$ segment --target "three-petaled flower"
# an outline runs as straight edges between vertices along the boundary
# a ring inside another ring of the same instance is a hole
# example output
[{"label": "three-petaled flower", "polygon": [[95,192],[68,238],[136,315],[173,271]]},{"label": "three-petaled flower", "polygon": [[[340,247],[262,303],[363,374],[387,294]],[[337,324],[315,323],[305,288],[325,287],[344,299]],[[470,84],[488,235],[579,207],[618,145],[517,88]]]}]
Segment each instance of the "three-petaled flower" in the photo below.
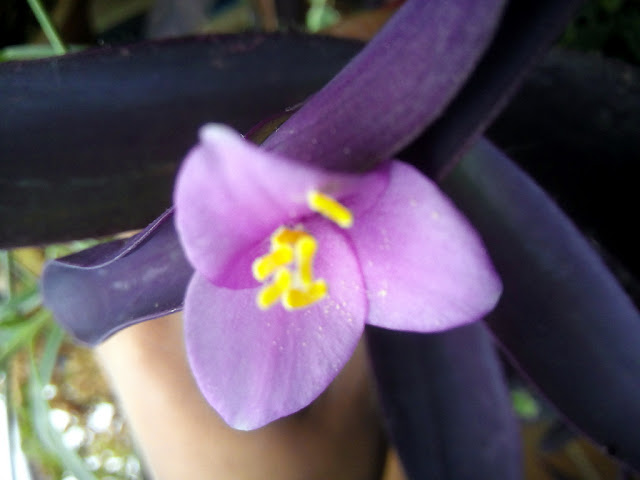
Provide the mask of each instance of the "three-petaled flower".
[{"label": "three-petaled flower", "polygon": [[185,159],[175,186],[176,226],[187,257],[196,270],[185,297],[185,336],[188,356],[196,380],[205,397],[231,427],[251,430],[305,407],[325,389],[349,359],[367,323],[385,328],[422,332],[440,331],[478,320],[496,305],[502,286],[475,231],[433,183],[408,164],[389,160],[370,172],[354,174],[322,170],[261,150],[225,126],[207,125],[200,131],[200,142]]}]

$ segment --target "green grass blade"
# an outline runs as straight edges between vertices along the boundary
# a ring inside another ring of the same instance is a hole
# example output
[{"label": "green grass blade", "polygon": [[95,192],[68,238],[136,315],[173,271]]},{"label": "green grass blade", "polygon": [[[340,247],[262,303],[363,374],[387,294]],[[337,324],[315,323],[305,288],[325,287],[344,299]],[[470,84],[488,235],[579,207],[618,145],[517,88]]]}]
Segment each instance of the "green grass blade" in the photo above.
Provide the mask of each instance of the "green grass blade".
[{"label": "green grass blade", "polygon": [[39,0],[27,0],[44,33],[56,54],[61,55],[67,53],[67,49],[57,32],[46,11],[41,4]]},{"label": "green grass blade", "polygon": [[51,328],[47,337],[42,355],[39,364],[39,376],[43,384],[49,383],[57,360],[59,350],[63,340],[64,340],[65,334],[62,328],[56,324],[52,324]]},{"label": "green grass blade", "polygon": [[31,319],[25,320],[19,317],[15,317],[12,321],[4,321],[0,326],[0,364],[18,349],[30,343],[34,337],[40,330],[50,320],[50,314],[45,311],[38,311]]},{"label": "green grass blade", "polygon": [[40,375],[40,370],[37,366],[35,360],[32,348],[30,351],[31,373],[29,377],[29,401],[33,423],[35,430],[43,443],[56,457],[64,467],[66,469],[79,480],[97,480],[95,476],[90,472],[81,458],[75,451],[69,449],[64,445],[61,434],[54,429],[49,420],[49,414],[50,408],[42,393],[44,384]]},{"label": "green grass blade", "polygon": [[15,316],[26,317],[33,313],[41,306],[42,300],[37,286],[32,286],[22,293],[13,295],[6,301],[0,304],[0,325],[7,321],[12,320]]}]

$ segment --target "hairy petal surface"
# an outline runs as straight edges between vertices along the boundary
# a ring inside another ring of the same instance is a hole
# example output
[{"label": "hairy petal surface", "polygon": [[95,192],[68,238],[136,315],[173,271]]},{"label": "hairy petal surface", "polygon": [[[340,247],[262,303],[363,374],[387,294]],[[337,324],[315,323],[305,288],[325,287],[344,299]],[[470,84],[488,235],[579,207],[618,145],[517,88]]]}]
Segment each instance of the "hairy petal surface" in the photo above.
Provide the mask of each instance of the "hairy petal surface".
[{"label": "hairy petal surface", "polygon": [[[354,202],[367,204],[373,202],[386,183],[386,177],[374,173],[365,176],[334,173],[299,164],[262,150],[246,141],[234,131],[221,125],[209,125],[200,130],[200,143],[188,155],[179,173],[174,194],[177,229],[188,259],[199,273],[217,285],[232,288],[245,288],[257,285],[251,276],[250,262],[256,257],[249,258],[246,253],[253,250],[279,226],[285,224],[295,225],[311,213],[305,199],[308,191],[318,189],[337,198],[345,197]],[[356,199],[360,194],[366,201]]]},{"label": "hairy petal surface", "polygon": [[365,280],[369,305],[368,323],[386,328],[426,332],[440,331],[478,320],[495,306],[500,295],[502,287],[480,238],[468,222],[436,185],[410,166],[400,162],[392,162],[390,169],[390,177],[388,187],[375,206],[362,215],[355,212],[356,220],[350,234],[355,246]]},{"label": "hairy petal surface", "polygon": [[329,384],[349,359],[362,333],[366,314],[366,301],[362,279],[355,255],[345,236],[336,228],[318,219],[305,224],[305,228],[314,234],[319,244],[315,267],[318,276],[329,283],[329,296],[306,309],[289,312],[277,305],[266,311],[259,310],[254,302],[258,288],[232,289],[215,286],[199,273],[195,274],[188,288],[185,303],[185,337],[189,361],[197,383],[206,399],[230,426],[244,430],[258,428],[276,419],[295,412],[311,403]]}]

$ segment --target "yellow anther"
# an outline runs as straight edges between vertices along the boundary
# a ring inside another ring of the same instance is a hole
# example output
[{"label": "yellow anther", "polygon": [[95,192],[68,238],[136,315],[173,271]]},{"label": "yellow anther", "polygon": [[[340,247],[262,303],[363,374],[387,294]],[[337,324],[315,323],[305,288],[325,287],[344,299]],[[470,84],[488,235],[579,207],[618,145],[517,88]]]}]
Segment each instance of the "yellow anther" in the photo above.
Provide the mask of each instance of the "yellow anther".
[{"label": "yellow anther", "polygon": [[290,310],[305,308],[325,297],[328,291],[327,283],[321,279],[316,281],[307,289],[303,290],[292,288],[285,291],[282,296],[282,303],[285,309]]},{"label": "yellow anther", "polygon": [[317,250],[317,244],[316,239],[309,235],[310,236],[303,237],[297,241],[294,248],[296,261],[298,268],[297,273],[302,284],[306,287],[311,285],[313,281],[313,262],[315,254]]},{"label": "yellow anther", "polygon": [[277,271],[273,282],[264,286],[259,292],[256,299],[258,307],[264,311],[274,305],[289,288],[291,284],[291,273],[286,268],[282,268]]},{"label": "yellow anther", "polygon": [[[328,293],[328,286],[324,279],[314,279],[313,264],[318,245],[315,238],[301,228],[292,229],[281,226],[270,236],[270,251],[253,262],[252,267],[253,277],[263,283],[273,274],[273,280],[261,288],[256,299],[258,307],[263,310],[268,309],[280,300],[285,309],[292,310],[305,308],[324,298]],[[350,210],[334,199],[317,191],[309,191],[307,198],[310,209],[322,215],[343,228],[350,228],[353,223],[353,216]]]},{"label": "yellow anther", "polygon": [[284,227],[280,227],[272,234],[271,239],[271,248],[275,249],[283,245],[287,245],[293,247],[297,241],[301,238],[311,236],[303,230],[288,229]]},{"label": "yellow anther", "polygon": [[267,254],[256,259],[252,264],[252,272],[255,279],[259,281],[263,281],[279,268],[288,264],[293,260],[293,249],[288,245],[282,244],[272,249],[272,251]]},{"label": "yellow anther", "polygon": [[342,228],[350,228],[353,224],[353,216],[350,210],[334,199],[329,196],[317,191],[313,190],[308,192],[307,197],[307,203],[312,210],[322,215],[336,223],[336,224]]}]

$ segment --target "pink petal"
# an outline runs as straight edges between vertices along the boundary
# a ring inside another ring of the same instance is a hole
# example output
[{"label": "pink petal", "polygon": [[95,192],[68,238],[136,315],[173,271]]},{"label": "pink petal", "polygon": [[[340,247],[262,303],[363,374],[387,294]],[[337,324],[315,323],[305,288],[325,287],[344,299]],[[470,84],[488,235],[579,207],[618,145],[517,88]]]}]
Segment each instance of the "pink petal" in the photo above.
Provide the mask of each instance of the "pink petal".
[{"label": "pink petal", "polygon": [[354,225],[349,234],[354,243],[364,276],[369,302],[368,323],[392,329],[426,332],[440,331],[478,320],[495,306],[501,293],[501,284],[478,234],[447,197],[429,180],[412,167],[400,162],[392,162],[389,185],[375,207],[360,216],[356,211]]},{"label": "pink petal", "polygon": [[324,278],[329,284],[329,296],[306,309],[287,312],[279,304],[266,311],[259,310],[255,303],[256,288],[235,290],[214,286],[197,272],[188,287],[185,304],[185,336],[188,356],[195,379],[206,399],[228,424],[237,429],[248,430],[258,428],[276,419],[295,412],[311,403],[329,384],[349,359],[362,333],[366,311],[366,302],[363,283],[355,256],[342,232],[326,225],[319,231],[312,225],[306,225],[320,243],[315,267],[319,278]]},{"label": "pink petal", "polygon": [[252,251],[282,224],[296,225],[310,212],[306,203],[306,193],[313,188],[340,198],[360,191],[370,205],[386,184],[383,176],[375,173],[366,175],[352,175],[329,172],[296,163],[264,151],[245,140],[230,128],[220,125],[207,125],[200,130],[200,144],[189,153],[179,173],[174,193],[174,202],[176,210],[176,227],[188,259],[198,272],[217,285],[232,288],[254,287],[256,283],[251,276],[250,262],[255,258]]}]

